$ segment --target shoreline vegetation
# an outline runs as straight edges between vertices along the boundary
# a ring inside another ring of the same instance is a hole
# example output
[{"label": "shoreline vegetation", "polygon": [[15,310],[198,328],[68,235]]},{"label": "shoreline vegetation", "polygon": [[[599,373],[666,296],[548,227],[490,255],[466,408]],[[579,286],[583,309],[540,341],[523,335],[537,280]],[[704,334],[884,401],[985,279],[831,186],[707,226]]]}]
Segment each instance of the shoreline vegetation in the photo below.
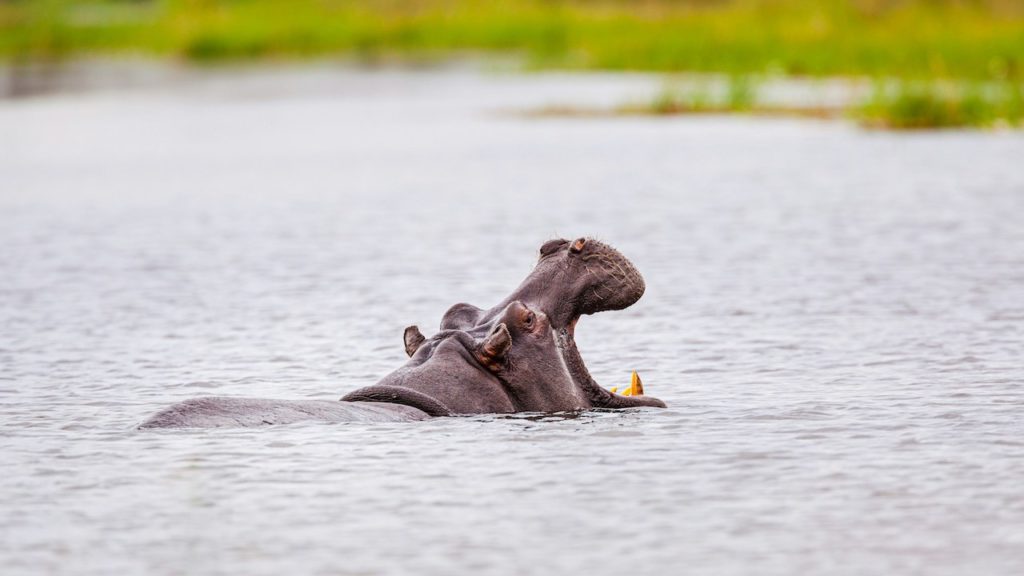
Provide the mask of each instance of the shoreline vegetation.
[{"label": "shoreline vegetation", "polygon": [[[203,63],[287,60],[339,55],[373,64],[390,60],[437,61],[468,52],[520,57],[528,69],[553,69],[723,74],[731,78],[725,97],[712,97],[698,89],[665,91],[648,102],[620,106],[614,114],[752,113],[854,118],[866,125],[893,128],[1021,126],[1024,72],[1024,4],[1016,0],[476,0],[234,0],[17,0],[0,4],[0,59],[13,65],[96,56],[139,55]],[[757,99],[759,77],[867,79],[875,85],[869,96],[839,109],[810,106],[771,106]]]},{"label": "shoreline vegetation", "polygon": [[691,82],[684,86],[668,84],[655,96],[647,100],[626,102],[611,108],[591,108],[568,105],[552,105],[525,111],[529,117],[658,116],[716,114],[744,114],[756,116],[805,118],[830,120],[850,119],[865,127],[896,130],[913,130],[970,127],[992,129],[1020,128],[1024,123],[1024,88],[1020,83],[1002,82],[903,81],[875,82],[870,90],[850,90],[851,95],[839,102],[823,103],[815,101],[782,102],[761,99],[760,92],[761,81],[749,76],[735,76],[724,82]]}]

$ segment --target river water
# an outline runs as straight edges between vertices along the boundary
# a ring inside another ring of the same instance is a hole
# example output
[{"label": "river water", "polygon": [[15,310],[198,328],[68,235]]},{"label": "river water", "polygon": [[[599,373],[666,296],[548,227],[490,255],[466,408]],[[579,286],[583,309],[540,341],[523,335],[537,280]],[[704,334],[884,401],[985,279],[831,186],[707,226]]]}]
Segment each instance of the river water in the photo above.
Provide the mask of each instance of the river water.
[{"label": "river water", "polygon": [[[843,123],[727,117],[531,119],[508,112],[554,102],[614,103],[651,85],[640,77],[513,76],[465,71],[358,71],[321,66],[308,69],[197,73],[159,84],[0,101],[0,555],[5,574],[854,574],[1021,574],[1024,569],[1024,140],[1020,133],[880,133]],[[205,395],[332,399],[373,382],[403,362],[402,329],[412,323],[432,332],[444,310],[457,300],[492,306],[527,274],[544,239],[598,236],[620,248],[646,276],[648,292],[632,309],[583,318],[576,334],[584,359],[603,385],[625,385],[634,368],[670,409],[557,417],[470,417],[395,424],[302,424],[262,429],[134,431],[147,415],[178,400]]]}]

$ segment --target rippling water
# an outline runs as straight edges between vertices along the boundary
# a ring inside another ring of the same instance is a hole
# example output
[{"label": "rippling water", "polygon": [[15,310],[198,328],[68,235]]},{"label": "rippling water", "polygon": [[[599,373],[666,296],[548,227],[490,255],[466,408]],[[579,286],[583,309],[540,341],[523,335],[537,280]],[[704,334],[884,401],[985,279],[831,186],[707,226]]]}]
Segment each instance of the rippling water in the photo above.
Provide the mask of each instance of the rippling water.
[{"label": "rippling water", "polygon": [[[557,100],[616,101],[644,84],[636,78],[480,76],[474,73],[360,72],[315,69],[202,76],[165,86],[0,102],[0,504],[0,554],[6,573],[440,574],[1020,574],[1024,567],[1024,137],[1019,133],[894,134],[866,132],[844,124],[709,117],[676,119],[526,119],[503,112]],[[132,431],[147,415],[177,400],[204,395],[331,399],[376,380],[403,362],[402,328],[416,322],[428,333],[456,300],[492,306],[527,274],[543,239],[594,235],[617,245],[646,275],[648,294],[630,310],[583,318],[577,335],[584,358],[600,383],[623,386],[634,368],[669,410],[585,414],[575,418],[471,417],[396,424],[308,424],[251,430]]]}]

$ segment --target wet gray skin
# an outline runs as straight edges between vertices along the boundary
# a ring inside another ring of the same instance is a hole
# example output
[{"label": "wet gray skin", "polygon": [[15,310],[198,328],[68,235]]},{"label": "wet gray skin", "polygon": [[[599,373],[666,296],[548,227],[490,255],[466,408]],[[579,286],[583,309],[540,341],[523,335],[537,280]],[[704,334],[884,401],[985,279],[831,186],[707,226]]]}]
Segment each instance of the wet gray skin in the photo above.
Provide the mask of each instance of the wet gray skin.
[{"label": "wet gray skin", "polygon": [[532,310],[521,302],[515,301],[507,306],[490,331],[486,342],[499,336],[510,342],[510,350],[504,357],[487,364],[488,368],[503,384],[508,395],[517,411],[554,412],[578,410],[588,407],[587,398],[576,384],[564,361],[558,346],[557,335],[551,325],[550,320],[544,312]]},{"label": "wet gray skin", "polygon": [[460,414],[569,411],[589,407],[588,400],[576,384],[561,355],[556,335],[545,313],[532,310],[519,301],[513,301],[505,306],[493,320],[485,334],[478,338],[462,330],[444,330],[428,340],[420,336],[410,339],[410,334],[419,335],[418,330],[406,330],[406,348],[411,357],[409,362],[374,385],[348,394],[341,400],[352,402],[390,402],[415,407],[435,416]]},{"label": "wet gray skin", "polygon": [[428,413],[409,406],[364,402],[357,403],[322,400],[287,400],[220,397],[204,397],[187,400],[171,406],[156,413],[138,427],[143,428],[194,428],[249,427],[300,422],[313,420],[327,422],[387,422],[423,420],[431,417]]},{"label": "wet gray skin", "polygon": [[510,296],[488,311],[468,304],[456,304],[444,315],[439,332],[427,340],[414,326],[405,331],[405,346],[411,360],[374,385],[357,390],[343,397],[341,402],[214,398],[193,399],[164,409],[142,424],[142,428],[240,426],[287,423],[301,420],[346,421],[392,421],[461,414],[568,411],[591,408],[664,407],[664,403],[654,397],[626,397],[610,393],[594,381],[580,358],[574,339],[575,325],[581,315],[629,307],[644,293],[644,280],[629,261],[616,250],[598,241],[582,238],[575,241],[555,240],[543,244],[538,265]]},{"label": "wet gray skin", "polygon": [[432,416],[448,416],[457,414],[508,413],[517,411],[502,383],[487,366],[502,360],[507,356],[508,346],[503,340],[503,333],[490,334],[478,340],[463,331],[447,330],[439,333],[422,343],[405,365],[386,376],[377,384],[359,389],[343,397],[342,402],[384,402],[416,407]]}]

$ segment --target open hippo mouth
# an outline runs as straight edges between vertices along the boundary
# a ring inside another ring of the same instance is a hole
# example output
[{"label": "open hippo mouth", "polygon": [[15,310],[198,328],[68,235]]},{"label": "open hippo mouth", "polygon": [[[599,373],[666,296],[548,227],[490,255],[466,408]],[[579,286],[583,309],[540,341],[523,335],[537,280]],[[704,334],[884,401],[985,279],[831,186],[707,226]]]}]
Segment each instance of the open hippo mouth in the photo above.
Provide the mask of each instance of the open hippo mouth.
[{"label": "open hippo mouth", "polygon": [[546,314],[554,331],[561,356],[575,383],[593,407],[619,408],[635,406],[666,406],[656,398],[642,396],[626,397],[611,393],[593,379],[581,357],[575,341],[575,330],[580,316],[611,310],[626,309],[641,298],[646,288],[644,280],[634,265],[623,255],[611,246],[590,238],[580,238],[573,241],[562,239],[548,241],[541,246],[539,259],[534,269],[513,293],[492,309],[485,311],[467,304],[456,304],[442,318],[441,328],[462,330],[481,335],[491,330],[497,316],[510,302],[519,301]]}]

